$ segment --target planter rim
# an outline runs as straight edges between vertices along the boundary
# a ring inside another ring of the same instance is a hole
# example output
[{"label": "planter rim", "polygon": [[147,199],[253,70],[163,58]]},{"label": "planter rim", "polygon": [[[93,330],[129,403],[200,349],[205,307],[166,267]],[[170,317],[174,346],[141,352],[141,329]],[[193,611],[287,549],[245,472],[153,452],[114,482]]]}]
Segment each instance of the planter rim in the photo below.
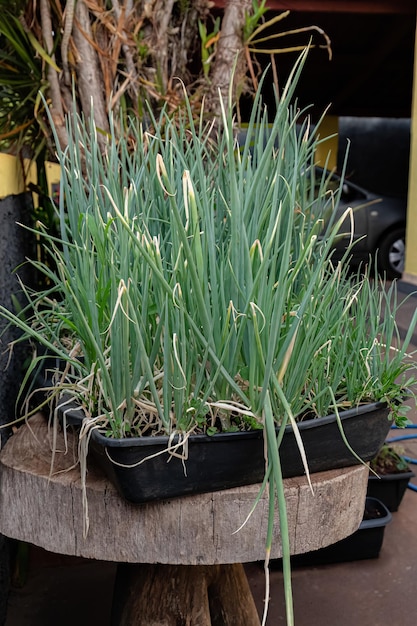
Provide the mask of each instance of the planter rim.
[{"label": "planter rim", "polygon": [[382,527],[392,522],[392,513],[388,509],[383,502],[376,498],[366,496],[366,503],[372,502],[377,509],[379,509],[382,514],[381,517],[362,521],[359,528],[361,530],[371,527],[371,528]]},{"label": "planter rim", "polygon": [[379,474],[376,476],[370,473],[368,480],[377,481],[382,480],[386,481],[406,479],[407,478],[409,479],[415,477],[415,473],[411,469],[398,472],[393,472],[385,474]]},{"label": "planter rim", "polygon": [[[93,429],[91,437],[103,445],[104,441],[107,447],[130,447],[143,440],[144,444],[151,442],[157,446],[157,444],[166,445],[168,436],[164,435],[123,438],[117,438],[107,437],[97,429]],[[261,428],[256,430],[219,433],[212,435],[197,434],[189,436],[188,440],[191,442],[197,442],[206,443],[222,441],[232,441],[245,435],[248,439],[253,438],[261,438],[265,430]],[[388,405],[384,402],[373,402],[362,405],[339,412],[339,416],[342,421],[350,419],[380,409],[386,409]],[[301,432],[315,428],[318,424],[323,425],[334,423],[337,419],[336,413],[330,415],[299,422],[298,427]],[[292,427],[289,423],[285,429],[287,433],[292,432]],[[72,417],[72,411],[68,407],[67,414],[67,419]],[[81,410],[76,408],[75,402],[74,407],[79,414],[83,415]],[[178,436],[173,438],[173,443],[178,442]]]},{"label": "planter rim", "polygon": [[[356,406],[345,410],[339,411],[339,416],[341,420],[345,420],[380,409],[384,409],[387,408],[387,403],[382,401],[375,401]],[[314,427],[314,423],[318,420],[323,424],[333,422],[337,417],[335,413],[333,413],[326,416],[320,417],[299,422],[298,426],[300,430],[306,430]],[[291,424],[285,428],[292,430]]]}]

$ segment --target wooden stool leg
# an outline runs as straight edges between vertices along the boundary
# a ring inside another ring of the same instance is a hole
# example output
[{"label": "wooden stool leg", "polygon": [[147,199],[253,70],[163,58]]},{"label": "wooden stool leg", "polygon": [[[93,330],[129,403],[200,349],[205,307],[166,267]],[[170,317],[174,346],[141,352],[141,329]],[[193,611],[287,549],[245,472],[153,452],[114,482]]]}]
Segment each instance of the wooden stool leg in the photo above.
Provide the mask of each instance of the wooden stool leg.
[{"label": "wooden stool leg", "polygon": [[219,565],[215,576],[208,587],[208,591],[211,621],[211,626],[260,626],[260,622],[258,614],[244,569],[242,564],[234,564],[230,565]]},{"label": "wooden stool leg", "polygon": [[116,577],[111,624],[117,626],[211,626],[207,593],[205,578],[191,566],[179,566],[144,564],[119,564]]},{"label": "wooden stool leg", "polygon": [[120,564],[117,571],[111,623],[114,626],[260,626],[260,622],[243,567],[239,564],[229,565],[199,566],[144,564]]}]

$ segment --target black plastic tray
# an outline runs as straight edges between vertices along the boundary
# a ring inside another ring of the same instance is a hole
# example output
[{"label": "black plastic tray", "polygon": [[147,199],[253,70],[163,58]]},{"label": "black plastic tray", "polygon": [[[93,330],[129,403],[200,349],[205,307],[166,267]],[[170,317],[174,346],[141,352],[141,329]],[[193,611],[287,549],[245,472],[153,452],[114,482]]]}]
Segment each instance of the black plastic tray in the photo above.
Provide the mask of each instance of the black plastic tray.
[{"label": "black plastic tray", "polygon": [[[191,435],[188,440],[188,458],[184,460],[167,452],[168,437],[163,436],[117,439],[106,437],[96,429],[92,433],[89,448],[94,458],[124,498],[133,503],[140,503],[158,499],[165,499],[195,493],[209,492],[262,482],[265,473],[264,436],[262,430],[246,432],[222,433],[211,436]],[[340,468],[358,464],[358,460],[348,449],[341,434],[336,416],[332,415],[301,422],[299,428],[311,473]],[[347,440],[362,460],[366,461],[373,458],[382,445],[390,428],[389,411],[385,403],[376,402],[341,412],[340,417]],[[291,426],[286,429],[280,448],[280,454],[283,478],[288,478],[305,474],[300,454]],[[70,424],[80,420],[82,413],[71,403],[65,406],[65,423]],[[170,445],[177,443],[175,438]]]},{"label": "black plastic tray", "polygon": [[[385,529],[386,525],[392,521],[392,517],[391,513],[383,503],[376,498],[366,497],[364,516],[359,528],[355,533],[336,543],[326,547],[310,552],[304,554],[294,555],[291,560],[293,567],[299,567],[316,566],[367,559],[378,558],[382,547]],[[282,565],[281,559],[274,559],[271,564],[271,569],[280,569]],[[371,519],[366,519],[371,510],[375,512],[377,516]]]},{"label": "black plastic tray", "polygon": [[368,481],[367,495],[378,499],[392,512],[397,511],[400,505],[408,485],[410,479],[416,475],[410,470],[405,472],[382,475],[379,477],[370,474]]}]

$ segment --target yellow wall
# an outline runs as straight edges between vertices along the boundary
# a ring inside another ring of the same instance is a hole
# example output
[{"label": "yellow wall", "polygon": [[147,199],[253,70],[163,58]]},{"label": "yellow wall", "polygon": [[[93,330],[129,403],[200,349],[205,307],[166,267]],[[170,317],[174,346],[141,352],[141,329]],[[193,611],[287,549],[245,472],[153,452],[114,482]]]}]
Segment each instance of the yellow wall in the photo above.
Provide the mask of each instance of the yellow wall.
[{"label": "yellow wall", "polygon": [[409,172],[408,204],[407,217],[406,250],[405,271],[402,279],[417,285],[417,248],[416,244],[417,238],[417,29],[416,31],[416,42],[415,47],[414,70],[413,101],[412,105],[411,138],[410,163]]},{"label": "yellow wall", "polygon": [[[10,195],[16,195],[22,193],[27,190],[28,183],[36,183],[37,179],[36,164],[27,159],[23,160],[11,155],[0,153],[0,199]],[[60,168],[58,164],[54,163],[47,163],[46,172],[51,194],[51,185],[60,181]]]},{"label": "yellow wall", "polygon": [[[27,182],[36,182],[36,167],[34,163],[30,163],[26,160],[22,161],[14,156],[6,154],[0,154],[0,199],[10,195],[16,195],[25,192],[25,179]],[[25,171],[23,174],[23,167]]]},{"label": "yellow wall", "polygon": [[336,169],[337,165],[338,143],[338,117],[336,116],[326,115],[320,125],[319,134],[321,138],[328,138],[323,142],[318,145],[315,158],[316,164],[322,167],[326,166],[326,161],[328,158],[327,167],[330,170]]}]

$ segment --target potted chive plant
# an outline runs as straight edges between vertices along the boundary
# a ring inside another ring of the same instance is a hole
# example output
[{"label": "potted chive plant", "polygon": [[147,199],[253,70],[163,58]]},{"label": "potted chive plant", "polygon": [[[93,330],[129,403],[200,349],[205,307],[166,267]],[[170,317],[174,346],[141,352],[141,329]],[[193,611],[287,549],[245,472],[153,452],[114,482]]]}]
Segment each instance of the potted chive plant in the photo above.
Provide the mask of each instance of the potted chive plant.
[{"label": "potted chive plant", "polygon": [[[22,330],[21,340],[32,339],[37,348],[22,387],[42,363],[57,359],[48,386],[48,402],[64,423],[82,418],[79,436],[82,469],[88,449],[94,451],[125,496],[136,502],[227,486],[257,481],[277,495],[286,575],[289,580],[289,538],[286,530],[283,476],[325,469],[321,444],[331,443],[330,468],[357,463],[376,455],[394,418],[401,421],[401,404],[413,381],[408,371],[414,366],[405,352],[417,320],[415,315],[402,349],[388,349],[397,338],[395,284],[387,288],[368,272],[351,277],[344,265],[332,263],[332,244],[347,216],[334,217],[340,192],[327,191],[327,173],[316,174],[314,159],[318,140],[291,103],[302,64],[301,60],[279,101],[272,124],[257,95],[243,145],[239,145],[233,116],[226,112],[214,123],[194,120],[190,105],[175,120],[165,111],[145,129],[134,119],[111,119],[104,152],[93,122],[73,116],[67,119],[68,149],[57,152],[62,171],[59,216],[61,228],[58,239],[44,231],[42,241],[52,263],[31,262],[46,278],[44,291],[25,291],[29,303],[19,314],[2,307],[1,315]],[[134,495],[144,483],[150,492]],[[275,502],[271,497],[270,520],[274,517]],[[156,446],[143,452],[143,444]],[[119,457],[119,447],[129,455]],[[170,484],[180,484],[174,493]]]}]

